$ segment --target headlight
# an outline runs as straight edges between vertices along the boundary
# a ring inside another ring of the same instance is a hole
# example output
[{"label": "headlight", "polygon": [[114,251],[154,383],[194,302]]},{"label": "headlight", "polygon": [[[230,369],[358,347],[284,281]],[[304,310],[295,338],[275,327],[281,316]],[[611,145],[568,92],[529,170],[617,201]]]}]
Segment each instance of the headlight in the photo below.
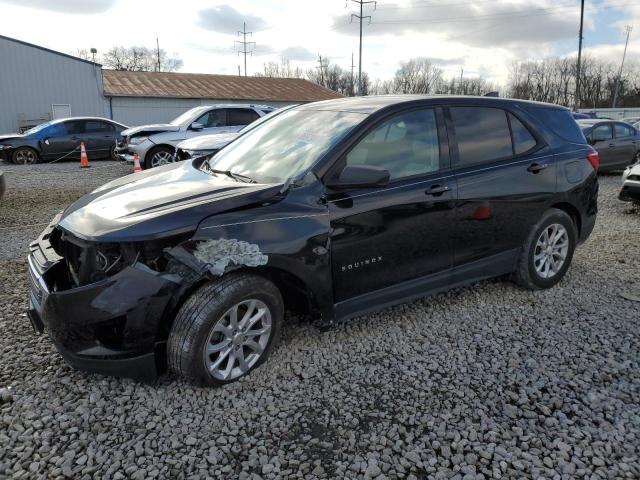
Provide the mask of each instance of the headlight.
[{"label": "headlight", "polygon": [[196,159],[204,156],[211,155],[211,154],[216,152],[216,150],[185,150],[185,153],[187,153],[191,159]]},{"label": "headlight", "polygon": [[129,140],[129,144],[132,145],[138,145],[143,143],[148,140],[148,137],[144,136],[139,136],[141,137],[134,137]]}]

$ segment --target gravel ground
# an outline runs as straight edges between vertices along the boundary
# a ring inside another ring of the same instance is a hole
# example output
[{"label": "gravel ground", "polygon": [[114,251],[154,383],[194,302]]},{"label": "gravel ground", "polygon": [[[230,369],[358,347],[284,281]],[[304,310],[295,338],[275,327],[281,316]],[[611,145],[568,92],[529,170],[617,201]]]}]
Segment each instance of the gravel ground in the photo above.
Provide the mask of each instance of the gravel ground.
[{"label": "gravel ground", "polygon": [[[282,343],[265,365],[240,382],[218,389],[196,388],[166,374],[153,387],[131,381],[79,373],[65,365],[46,337],[35,337],[23,312],[26,305],[25,245],[40,229],[3,230],[0,245],[0,446],[0,477],[19,478],[421,478],[479,479],[484,478],[640,478],[640,372],[639,303],[621,296],[640,295],[639,212],[616,200],[619,177],[601,177],[600,214],[593,236],[577,252],[567,277],[554,289],[532,293],[503,280],[494,280],[383,311],[322,332],[293,317],[284,329]],[[105,168],[80,171],[75,164],[8,168],[9,189],[0,207],[0,226],[47,222],[54,213],[83,192],[131,168],[105,163]]]}]

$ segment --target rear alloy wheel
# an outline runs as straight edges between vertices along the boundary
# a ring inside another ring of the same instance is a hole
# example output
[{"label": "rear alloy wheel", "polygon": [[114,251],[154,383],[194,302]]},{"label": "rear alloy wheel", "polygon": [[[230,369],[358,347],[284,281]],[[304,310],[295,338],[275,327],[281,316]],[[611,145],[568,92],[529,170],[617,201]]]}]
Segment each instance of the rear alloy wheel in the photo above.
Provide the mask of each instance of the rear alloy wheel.
[{"label": "rear alloy wheel", "polygon": [[553,208],[545,213],[542,218],[532,229],[523,247],[518,264],[517,269],[514,273],[514,279],[519,285],[532,290],[549,288],[558,283],[569,268],[577,241],[577,230],[573,220],[566,212]]},{"label": "rear alloy wheel", "polygon": [[174,151],[167,147],[156,147],[148,153],[146,157],[145,168],[151,168],[160,166],[170,164],[175,162]]},{"label": "rear alloy wheel", "polygon": [[284,311],[283,301],[280,292],[274,284],[263,277],[237,272],[224,275],[220,280],[203,285],[189,297],[179,311],[171,328],[167,345],[167,359],[170,370],[197,384],[220,385],[232,382],[244,376],[265,361],[277,342]]},{"label": "rear alloy wheel", "polygon": [[25,165],[29,165],[33,164],[38,163],[39,158],[37,153],[34,149],[27,147],[20,147],[13,153],[12,160],[14,164]]}]

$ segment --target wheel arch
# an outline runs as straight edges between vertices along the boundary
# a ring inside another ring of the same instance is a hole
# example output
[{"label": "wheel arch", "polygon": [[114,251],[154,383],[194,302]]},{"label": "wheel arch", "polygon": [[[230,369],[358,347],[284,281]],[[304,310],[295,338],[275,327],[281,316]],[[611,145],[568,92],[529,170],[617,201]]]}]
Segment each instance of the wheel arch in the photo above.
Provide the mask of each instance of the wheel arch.
[{"label": "wheel arch", "polygon": [[560,202],[551,206],[551,208],[555,208],[559,210],[563,211],[569,215],[573,222],[576,227],[577,238],[580,238],[582,227],[582,218],[579,210],[575,206],[568,202]]},{"label": "wheel arch", "polygon": [[148,149],[143,160],[145,165],[146,165],[149,160],[149,163],[151,159],[151,155],[160,148],[165,148],[170,150],[175,151],[175,147],[167,143],[158,143],[160,144],[155,144],[155,145]]}]

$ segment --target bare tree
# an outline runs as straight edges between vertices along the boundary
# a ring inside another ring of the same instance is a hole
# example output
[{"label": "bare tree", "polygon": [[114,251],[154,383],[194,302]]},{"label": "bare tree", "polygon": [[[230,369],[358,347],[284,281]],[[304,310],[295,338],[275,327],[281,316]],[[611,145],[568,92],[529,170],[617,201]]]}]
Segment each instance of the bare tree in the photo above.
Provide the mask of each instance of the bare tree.
[{"label": "bare tree", "polygon": [[[512,97],[553,103],[569,106],[574,105],[576,66],[575,58],[565,57],[554,57],[536,61],[524,61],[513,64],[510,70],[508,86],[508,95]],[[616,65],[588,56],[584,56],[581,63],[580,80],[580,98],[578,104],[586,108],[602,108],[611,106],[617,72]],[[640,69],[637,64],[630,64],[626,69],[620,81],[620,106],[631,107],[640,107]]]},{"label": "bare tree", "polygon": [[299,67],[292,67],[289,60],[283,58],[280,63],[274,62],[270,62],[263,64],[263,72],[256,73],[255,76],[260,77],[291,78],[304,78],[306,73]]},{"label": "bare tree", "polygon": [[158,53],[156,49],[151,49],[141,46],[126,47],[118,46],[114,46],[105,53],[102,58],[102,62],[105,67],[117,70],[140,71],[166,71],[171,72],[179,70],[183,66],[183,61],[175,55],[171,56],[163,49],[159,50],[160,64],[158,69]]},{"label": "bare tree", "polygon": [[402,63],[400,67],[397,71],[394,78],[394,93],[435,93],[441,86],[443,81],[442,70],[434,65],[429,59],[422,57],[418,57]]}]

